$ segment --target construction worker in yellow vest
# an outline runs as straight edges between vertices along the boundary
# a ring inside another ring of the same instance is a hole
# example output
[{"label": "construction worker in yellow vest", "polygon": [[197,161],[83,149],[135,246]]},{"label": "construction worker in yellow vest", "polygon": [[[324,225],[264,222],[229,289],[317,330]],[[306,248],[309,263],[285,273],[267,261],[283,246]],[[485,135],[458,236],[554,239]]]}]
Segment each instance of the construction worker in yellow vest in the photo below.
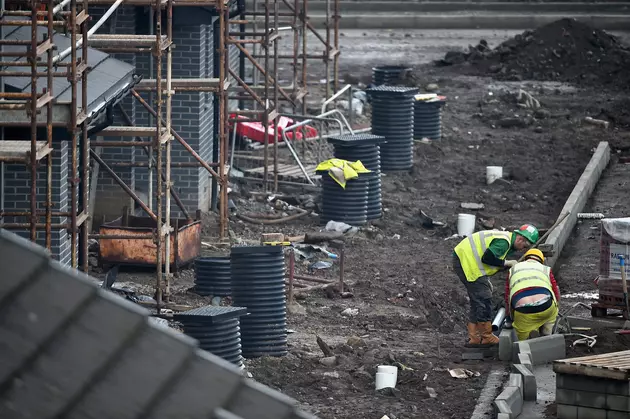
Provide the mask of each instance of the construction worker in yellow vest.
[{"label": "construction worker in yellow vest", "polygon": [[524,340],[529,338],[531,332],[538,331],[540,335],[551,335],[558,313],[557,301],[560,295],[558,287],[550,267],[544,265],[545,257],[539,249],[531,249],[526,252],[522,261],[513,266],[510,270],[506,286],[506,304],[507,310],[512,320],[512,326],[515,330],[519,340]]},{"label": "construction worker in yellow vest", "polygon": [[470,301],[470,309],[468,327],[468,342],[465,346],[469,347],[494,345],[498,344],[498,338],[492,334],[492,287],[489,277],[504,269],[508,269],[516,264],[517,260],[507,260],[506,258],[515,251],[525,250],[538,240],[539,234],[537,228],[532,225],[526,224],[513,232],[493,230],[481,231],[465,238],[455,247],[453,255],[453,269],[466,288]]}]

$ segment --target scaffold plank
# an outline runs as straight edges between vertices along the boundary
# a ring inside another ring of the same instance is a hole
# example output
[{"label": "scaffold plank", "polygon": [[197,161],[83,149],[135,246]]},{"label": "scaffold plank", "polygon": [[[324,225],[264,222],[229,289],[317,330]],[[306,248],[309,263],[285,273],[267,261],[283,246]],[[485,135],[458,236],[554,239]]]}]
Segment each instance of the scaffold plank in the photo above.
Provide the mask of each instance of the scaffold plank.
[{"label": "scaffold plank", "polygon": [[[147,127],[125,126],[109,126],[100,131],[97,135],[108,136],[130,136],[132,137],[139,136],[156,137],[156,127]],[[163,133],[165,129],[163,127],[162,131]]]},{"label": "scaffold plank", "polygon": [[[29,141],[0,141],[0,161],[18,161],[23,160],[25,163],[30,162],[31,142]],[[37,141],[37,160],[40,160],[52,152],[52,150],[45,141]]]},{"label": "scaffold plank", "polygon": [[[171,80],[171,89],[177,91],[218,91],[220,83],[220,78],[180,78]],[[157,87],[157,83],[156,79],[142,79],[135,87],[135,91],[155,91]],[[162,88],[166,89],[166,80],[162,80]]]}]

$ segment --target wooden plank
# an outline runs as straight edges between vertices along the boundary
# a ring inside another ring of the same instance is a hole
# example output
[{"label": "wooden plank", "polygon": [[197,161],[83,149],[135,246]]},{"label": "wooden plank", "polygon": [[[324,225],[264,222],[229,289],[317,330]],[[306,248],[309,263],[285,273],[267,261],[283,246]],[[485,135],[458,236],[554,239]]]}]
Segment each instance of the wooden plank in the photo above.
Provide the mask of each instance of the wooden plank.
[{"label": "wooden plank", "polygon": [[628,371],[622,371],[598,368],[594,368],[582,365],[558,364],[554,363],[553,370],[557,373],[580,375],[591,377],[611,379],[625,381],[630,379],[630,375]]}]

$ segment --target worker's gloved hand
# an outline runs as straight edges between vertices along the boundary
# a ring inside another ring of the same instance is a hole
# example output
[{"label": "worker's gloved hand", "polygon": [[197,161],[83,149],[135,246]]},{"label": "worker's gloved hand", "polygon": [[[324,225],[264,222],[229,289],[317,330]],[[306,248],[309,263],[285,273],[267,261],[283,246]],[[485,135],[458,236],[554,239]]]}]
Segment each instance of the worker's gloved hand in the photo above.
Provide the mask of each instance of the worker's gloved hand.
[{"label": "worker's gloved hand", "polygon": [[511,268],[519,262],[515,260],[505,260],[504,263],[504,267],[509,269],[510,268]]}]

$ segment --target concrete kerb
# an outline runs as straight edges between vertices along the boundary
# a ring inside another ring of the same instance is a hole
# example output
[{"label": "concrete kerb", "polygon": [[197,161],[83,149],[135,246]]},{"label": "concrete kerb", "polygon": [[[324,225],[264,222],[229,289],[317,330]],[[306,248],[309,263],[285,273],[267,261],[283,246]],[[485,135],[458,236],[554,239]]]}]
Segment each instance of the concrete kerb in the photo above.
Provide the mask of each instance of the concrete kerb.
[{"label": "concrete kerb", "polygon": [[[503,330],[500,335],[499,356],[502,361],[510,357],[514,363],[511,368],[512,374],[505,388],[494,401],[496,416],[501,419],[512,419],[518,416],[522,411],[524,401],[535,401],[537,397],[536,377],[533,373],[533,365],[543,364],[566,357],[566,345],[563,335],[557,335],[545,336],[520,342],[515,341],[513,330]],[[553,267],[577,221],[577,214],[582,211],[599,180],[610,159],[610,148],[608,142],[600,142],[592,157],[564,206],[561,215],[568,211],[572,212],[549,236],[545,244],[554,248],[555,256],[547,259],[549,266]],[[576,417],[571,410],[572,406],[558,405],[558,417]],[[521,388],[514,386],[518,380],[512,377],[518,373],[521,377]]]},{"label": "concrete kerb", "polygon": [[[514,380],[522,385],[521,387],[508,385],[499,395],[494,401],[495,411],[497,415],[504,414],[510,419],[515,419],[521,414],[523,406],[522,384],[522,380]],[[517,376],[515,373],[510,376]],[[512,380],[508,382],[511,384]]]},{"label": "concrete kerb", "polygon": [[516,373],[521,375],[523,383],[523,401],[537,401],[537,389],[536,378],[534,374],[522,364],[512,364],[512,372]]},{"label": "concrete kerb", "polygon": [[553,267],[577,222],[577,214],[581,212],[591,195],[610,159],[610,148],[608,142],[600,142],[596,150],[569,197],[560,213],[561,217],[570,210],[570,215],[552,231],[545,242],[545,245],[550,246],[554,249],[554,256],[547,258],[546,265]]},{"label": "concrete kerb", "polygon": [[499,333],[499,359],[502,361],[510,361],[513,359],[512,356],[513,343],[517,340],[516,335],[514,329],[504,329]]}]

